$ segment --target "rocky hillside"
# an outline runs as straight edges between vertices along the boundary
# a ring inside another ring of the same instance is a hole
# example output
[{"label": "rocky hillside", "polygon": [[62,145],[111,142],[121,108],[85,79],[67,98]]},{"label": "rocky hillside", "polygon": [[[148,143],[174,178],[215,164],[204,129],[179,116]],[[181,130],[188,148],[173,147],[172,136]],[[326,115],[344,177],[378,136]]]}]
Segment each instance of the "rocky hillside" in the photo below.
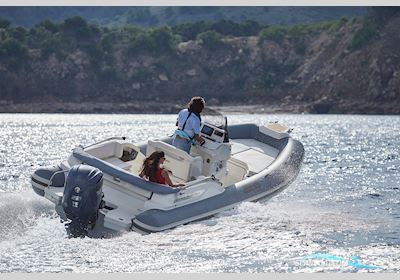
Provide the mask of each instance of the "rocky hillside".
[{"label": "rocky hillside", "polygon": [[23,62],[2,56],[0,47],[0,112],[7,112],[65,112],[174,112],[177,104],[183,104],[193,95],[203,95],[210,105],[256,105],[267,113],[271,107],[276,111],[288,112],[335,113],[377,113],[396,114],[400,113],[400,35],[400,14],[397,12],[381,18],[376,15],[366,18],[288,27],[276,26],[262,30],[258,36],[241,37],[221,36],[214,32],[206,32],[196,40],[178,43],[175,47],[156,52],[138,51],[131,44],[120,41],[108,52],[99,59],[81,45],[68,52],[43,54],[43,49],[30,47]]}]

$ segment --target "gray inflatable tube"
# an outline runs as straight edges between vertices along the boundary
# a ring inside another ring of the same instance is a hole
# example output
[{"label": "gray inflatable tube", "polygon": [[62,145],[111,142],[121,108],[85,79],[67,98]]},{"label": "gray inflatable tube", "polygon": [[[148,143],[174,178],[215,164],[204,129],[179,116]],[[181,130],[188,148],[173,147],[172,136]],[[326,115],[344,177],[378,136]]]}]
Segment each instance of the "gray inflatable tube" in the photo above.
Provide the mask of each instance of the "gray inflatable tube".
[{"label": "gray inflatable tube", "polygon": [[[171,210],[167,211],[156,209],[146,211],[136,216],[132,221],[132,225],[133,229],[144,233],[158,232],[184,224],[196,220],[211,216],[219,212],[233,207],[239,203],[245,201],[255,201],[268,199],[286,188],[290,183],[294,181],[300,170],[304,155],[304,147],[299,141],[288,138],[281,141],[277,141],[271,138],[263,140],[275,141],[274,146],[281,149],[279,156],[267,169],[251,177],[233,185],[228,186],[223,193],[195,203]],[[258,135],[256,138],[265,136]]]}]

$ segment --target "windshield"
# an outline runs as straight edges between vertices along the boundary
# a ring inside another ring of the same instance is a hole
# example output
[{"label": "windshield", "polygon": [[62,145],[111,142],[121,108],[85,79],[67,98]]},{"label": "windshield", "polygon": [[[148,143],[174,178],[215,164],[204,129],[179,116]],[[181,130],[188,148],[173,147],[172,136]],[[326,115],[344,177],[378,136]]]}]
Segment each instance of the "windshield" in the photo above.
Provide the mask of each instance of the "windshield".
[{"label": "windshield", "polygon": [[224,128],[225,124],[225,116],[221,113],[218,111],[206,107],[201,114],[202,122],[211,124],[217,127]]}]

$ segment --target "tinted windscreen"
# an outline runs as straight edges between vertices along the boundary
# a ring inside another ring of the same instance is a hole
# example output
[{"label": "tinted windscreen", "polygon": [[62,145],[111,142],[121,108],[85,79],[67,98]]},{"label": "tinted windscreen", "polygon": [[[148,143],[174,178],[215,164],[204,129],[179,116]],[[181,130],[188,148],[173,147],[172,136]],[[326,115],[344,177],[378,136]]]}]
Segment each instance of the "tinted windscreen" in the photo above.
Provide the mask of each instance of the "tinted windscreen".
[{"label": "tinted windscreen", "polygon": [[220,137],[224,136],[223,135],[223,133],[219,131],[215,130],[214,134]]},{"label": "tinted windscreen", "polygon": [[201,133],[202,133],[206,135],[211,136],[214,130],[214,129],[208,126],[204,125],[201,131]]}]

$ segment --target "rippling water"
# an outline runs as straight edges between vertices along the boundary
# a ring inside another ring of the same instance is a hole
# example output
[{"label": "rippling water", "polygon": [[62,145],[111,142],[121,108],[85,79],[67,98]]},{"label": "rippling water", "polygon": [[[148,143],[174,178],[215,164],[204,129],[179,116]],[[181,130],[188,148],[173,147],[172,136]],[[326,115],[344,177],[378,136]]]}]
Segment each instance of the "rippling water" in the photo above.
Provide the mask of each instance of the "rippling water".
[{"label": "rippling water", "polygon": [[74,115],[52,114],[0,114],[0,272],[369,272],[400,272],[400,116],[236,115],[228,115],[230,123],[254,122],[258,124],[278,120],[294,128],[293,137],[303,142],[306,152],[304,164],[297,180],[281,194],[264,203],[246,203],[209,219],[193,223],[160,233],[145,235],[130,232],[111,239],[69,239],[50,202],[34,194],[29,183],[30,174],[40,166],[54,164],[67,157],[73,147],[80,144],[86,145],[114,136],[125,136],[137,143],[151,137],[163,137],[173,132],[175,115]]}]

